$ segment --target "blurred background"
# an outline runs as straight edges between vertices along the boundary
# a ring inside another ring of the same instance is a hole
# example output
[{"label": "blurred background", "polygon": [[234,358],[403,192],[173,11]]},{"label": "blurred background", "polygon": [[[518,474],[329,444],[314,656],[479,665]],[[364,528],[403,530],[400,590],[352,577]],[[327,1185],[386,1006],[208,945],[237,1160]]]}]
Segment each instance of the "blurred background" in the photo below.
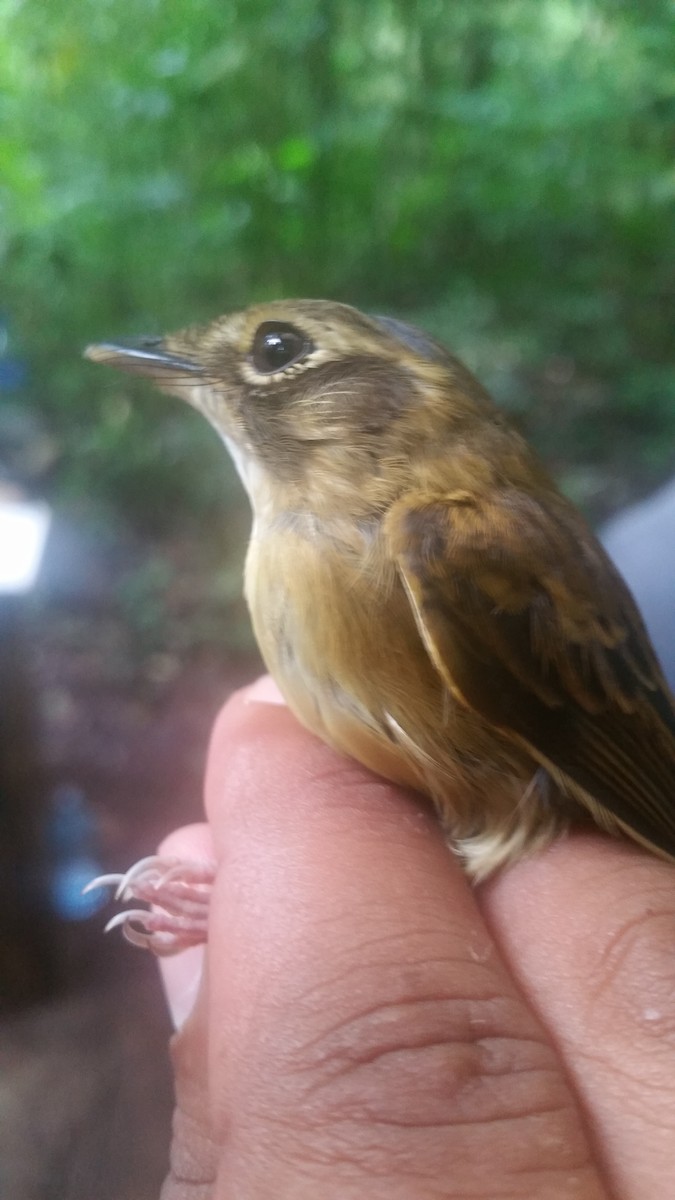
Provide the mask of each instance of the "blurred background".
[{"label": "blurred background", "polygon": [[597,524],[661,487],[665,489],[606,535],[647,609],[659,587],[660,645],[669,651],[675,604],[675,371],[671,350],[675,288],[675,10],[668,0],[296,0],[133,0],[0,0],[0,902],[0,1195],[8,1200],[141,1200],[156,1196],[166,1167],[170,1102],[163,1008],[152,962],[100,934],[106,915],[80,899],[80,884],[101,869],[119,869],[145,853],[176,823],[199,818],[201,777],[210,724],[223,697],[259,669],[240,589],[249,515],[242,491],[215,435],[191,410],[80,359],[85,343],[117,336],[168,331],[262,299],[292,296],[330,297],[411,320],[441,338],[471,367],[538,446],[564,489]]}]

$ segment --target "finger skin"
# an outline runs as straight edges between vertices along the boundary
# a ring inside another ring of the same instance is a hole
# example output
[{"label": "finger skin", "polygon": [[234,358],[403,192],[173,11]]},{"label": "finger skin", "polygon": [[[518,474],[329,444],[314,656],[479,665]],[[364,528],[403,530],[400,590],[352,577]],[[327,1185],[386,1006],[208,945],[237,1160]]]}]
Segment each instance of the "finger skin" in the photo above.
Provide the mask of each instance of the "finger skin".
[{"label": "finger skin", "polygon": [[[159,963],[168,1004],[175,1029],[179,1028],[194,1007],[202,976],[205,946],[197,945],[189,948],[179,954],[162,958]],[[215,855],[212,836],[207,824],[201,823],[184,827],[165,838],[158,850],[160,856],[198,862],[213,862]]]},{"label": "finger skin", "polygon": [[213,895],[207,974],[194,1012],[176,1038],[174,1051],[184,1115],[178,1118],[176,1148],[162,1200],[297,1198],[421,1200],[458,1197],[606,1200],[570,1086],[548,1035],[523,1000],[493,943],[459,865],[449,854],[433,817],[420,809],[419,802],[330,751],[301,729],[285,709],[236,697],[225,709],[214,733],[207,784],[207,808],[219,871]]},{"label": "finger skin", "polygon": [[614,1195],[622,1200],[672,1200],[675,1190],[675,873],[672,866],[626,844],[595,836],[575,835],[538,857],[501,876],[483,890],[482,901],[493,930],[528,996],[533,1000],[563,1054],[594,1131],[595,1145]]}]

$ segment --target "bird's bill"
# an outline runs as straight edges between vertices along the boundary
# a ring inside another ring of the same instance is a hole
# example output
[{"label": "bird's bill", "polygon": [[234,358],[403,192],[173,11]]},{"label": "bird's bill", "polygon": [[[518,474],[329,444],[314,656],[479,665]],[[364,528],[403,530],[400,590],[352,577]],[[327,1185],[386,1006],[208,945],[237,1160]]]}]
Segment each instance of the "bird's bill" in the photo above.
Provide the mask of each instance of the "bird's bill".
[{"label": "bird's bill", "polygon": [[198,376],[202,374],[202,368],[197,362],[168,349],[162,339],[149,337],[117,342],[91,344],[84,350],[84,356],[92,361],[155,380],[159,386],[168,384],[177,377]]}]

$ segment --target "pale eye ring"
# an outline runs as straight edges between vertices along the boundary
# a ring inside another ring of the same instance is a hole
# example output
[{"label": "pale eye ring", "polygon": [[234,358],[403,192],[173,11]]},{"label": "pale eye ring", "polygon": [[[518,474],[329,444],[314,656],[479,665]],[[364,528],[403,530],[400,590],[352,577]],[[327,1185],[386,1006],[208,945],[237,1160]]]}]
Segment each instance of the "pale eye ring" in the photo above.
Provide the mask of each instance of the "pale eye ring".
[{"label": "pale eye ring", "polygon": [[250,359],[256,371],[261,374],[272,374],[283,371],[308,355],[313,349],[312,343],[300,330],[287,323],[269,321],[261,324],[256,331],[251,348]]}]

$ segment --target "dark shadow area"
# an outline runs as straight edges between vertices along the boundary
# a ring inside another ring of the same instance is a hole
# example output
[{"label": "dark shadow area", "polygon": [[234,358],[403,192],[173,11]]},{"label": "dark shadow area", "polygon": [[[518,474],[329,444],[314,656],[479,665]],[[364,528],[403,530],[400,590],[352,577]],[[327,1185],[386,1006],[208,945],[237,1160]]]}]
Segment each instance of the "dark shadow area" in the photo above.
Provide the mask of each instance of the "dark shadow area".
[{"label": "dark shadow area", "polygon": [[[152,1200],[166,1172],[172,1099],[168,1058],[169,1022],[154,960],[123,942],[117,932],[105,937],[102,931],[111,906],[67,920],[62,909],[77,910],[83,870],[120,870],[154,849],[161,837],[177,824],[200,819],[203,769],[211,722],[224,697],[256,672],[254,655],[206,647],[178,661],[168,639],[143,647],[129,629],[117,586],[138,570],[138,551],[126,546],[96,548],[89,531],[72,528],[62,554],[52,545],[47,556],[38,601],[12,604],[12,638],[3,640],[4,715],[3,770],[3,906],[0,1002],[0,1194],[10,1200]],[[77,542],[80,548],[72,569],[53,580],[48,566],[52,555],[62,564]],[[88,570],[84,571],[81,548],[88,545]],[[79,824],[62,820],[75,808]],[[191,584],[199,591],[197,566]]]}]

